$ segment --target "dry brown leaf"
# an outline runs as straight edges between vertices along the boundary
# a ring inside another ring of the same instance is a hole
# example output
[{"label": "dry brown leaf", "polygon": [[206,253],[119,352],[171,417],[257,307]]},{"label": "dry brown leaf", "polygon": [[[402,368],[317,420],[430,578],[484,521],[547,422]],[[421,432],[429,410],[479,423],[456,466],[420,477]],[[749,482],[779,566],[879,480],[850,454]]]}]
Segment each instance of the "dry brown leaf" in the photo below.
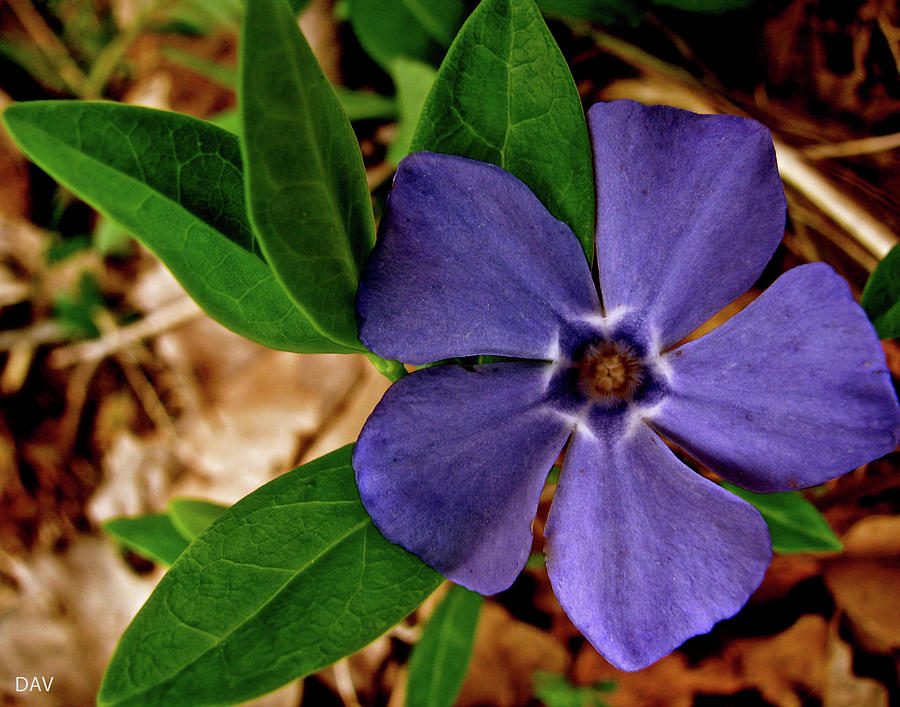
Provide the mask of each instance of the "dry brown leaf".
[{"label": "dry brown leaf", "polygon": [[831,630],[829,637],[828,657],[826,669],[826,678],[823,691],[823,707],[887,707],[889,696],[885,686],[872,679],[856,677],[852,670],[853,655],[851,647],[840,639],[836,630]]},{"label": "dry brown leaf", "polygon": [[779,707],[801,707],[808,695],[821,696],[825,675],[826,653],[828,629],[826,620],[818,615],[808,614],[801,617],[788,629],[772,637],[734,640],[725,650],[724,657],[741,677],[744,689],[756,689],[770,703]]},{"label": "dry brown leaf", "polygon": [[900,342],[894,339],[882,340],[882,345],[886,356],[886,360],[888,368],[894,377],[900,377]]},{"label": "dry brown leaf", "polygon": [[660,660],[641,671],[632,673],[620,671],[613,667],[589,645],[585,645],[576,660],[574,668],[574,679],[577,684],[590,685],[602,681],[615,681],[616,689],[603,699],[612,707],[631,707],[638,705],[649,707],[691,707],[697,694],[731,695],[740,690],[742,683],[730,665],[720,658],[711,658],[695,666],[688,665],[687,657],[680,653],[675,653]]},{"label": "dry brown leaf", "polygon": [[[120,634],[149,594],[162,572],[138,578],[121,560],[110,541],[96,538],[79,538],[62,554],[39,552],[24,561],[4,560],[0,568],[17,586],[15,598],[5,602],[0,617],[0,698],[2,704],[26,705],[30,707],[68,707],[93,704],[101,677]],[[294,684],[249,704],[255,707],[290,707],[299,703],[299,684]],[[50,692],[15,693],[16,676],[53,676]]]},{"label": "dry brown leaf", "polygon": [[894,558],[900,557],[900,516],[892,515],[872,515],[864,518],[854,524],[841,539],[844,546],[845,556],[858,556]]},{"label": "dry brown leaf", "polygon": [[752,596],[751,602],[755,604],[771,602],[785,597],[796,584],[804,580],[818,575],[821,571],[821,562],[818,558],[807,555],[775,555],[764,577],[762,584]]},{"label": "dry brown leaf", "polygon": [[736,639],[727,645],[721,656],[710,657],[695,665],[690,665],[684,655],[677,652],[636,673],[618,671],[586,644],[576,660],[574,676],[577,683],[586,685],[605,680],[615,681],[616,689],[606,699],[612,707],[650,706],[691,707],[698,695],[733,695],[743,690],[757,690],[768,703],[782,707],[800,707],[805,696],[821,694],[825,668],[827,629],[826,621],[818,615],[805,615],[786,631],[771,637]]},{"label": "dry brown leaf", "polygon": [[825,570],[825,579],[838,607],[847,615],[858,639],[864,648],[874,653],[888,653],[900,647],[900,567],[900,560],[873,560],[848,558],[829,563]]},{"label": "dry brown leaf", "polygon": [[[2,571],[15,582],[17,588],[15,601],[6,607],[0,619],[0,689],[19,700],[19,704],[54,707],[92,704],[100,678],[119,634],[150,592],[156,577],[138,577],[122,562],[108,541],[86,538],[77,540],[63,555],[40,551],[23,562],[6,558]],[[54,677],[51,693],[45,694],[15,695],[15,676],[41,676]]]},{"label": "dry brown leaf", "polygon": [[532,695],[532,675],[536,670],[561,673],[567,669],[570,659],[567,650],[557,641],[539,629],[517,620],[503,608],[491,602],[485,602],[480,616],[473,653],[466,679],[456,703],[457,707],[473,707],[477,705],[491,705],[495,707],[511,707],[527,704]]}]

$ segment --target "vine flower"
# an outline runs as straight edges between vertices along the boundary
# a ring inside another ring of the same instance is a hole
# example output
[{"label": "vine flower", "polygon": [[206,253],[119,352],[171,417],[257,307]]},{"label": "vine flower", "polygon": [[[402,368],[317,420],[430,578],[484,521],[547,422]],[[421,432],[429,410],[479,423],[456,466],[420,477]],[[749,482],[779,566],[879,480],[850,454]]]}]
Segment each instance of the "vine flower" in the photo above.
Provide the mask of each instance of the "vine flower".
[{"label": "vine flower", "polygon": [[508,358],[498,363],[425,367],[395,382],[370,416],[356,444],[353,461],[362,500],[377,527],[451,580],[487,595],[506,589],[525,565],[532,543],[531,525],[548,472],[565,448],[564,462],[545,530],[548,575],[562,607],[582,633],[611,663],[625,670],[641,669],[740,609],[759,584],[772,556],[767,524],[753,507],[681,463],[666,441],[732,483],[754,491],[782,491],[818,485],[894,449],[900,436],[900,413],[879,340],[842,279],[821,262],[790,269],[739,314],[697,340],[679,344],[689,333],[752,286],[782,239],[786,208],[769,132],[755,121],[732,116],[703,116],[672,108],[617,101],[593,106],[587,115],[594,155],[597,210],[595,241],[599,288],[574,233],[550,214],[525,184],[498,167],[458,157],[424,152],[407,156],[398,170],[374,250],[363,271],[356,304],[362,342],[378,355],[415,365],[478,354]]}]

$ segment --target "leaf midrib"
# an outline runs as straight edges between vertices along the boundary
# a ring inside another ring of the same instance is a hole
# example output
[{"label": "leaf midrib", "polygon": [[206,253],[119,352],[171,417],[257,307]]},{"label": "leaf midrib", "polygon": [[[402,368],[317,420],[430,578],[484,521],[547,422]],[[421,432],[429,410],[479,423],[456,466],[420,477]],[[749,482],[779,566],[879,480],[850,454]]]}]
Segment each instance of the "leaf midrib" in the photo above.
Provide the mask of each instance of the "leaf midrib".
[{"label": "leaf midrib", "polygon": [[[314,147],[310,151],[314,157],[318,177],[320,182],[324,185],[330,208],[336,219],[341,225],[345,238],[339,239],[340,250],[345,257],[340,259],[341,267],[351,284],[355,286],[358,276],[356,269],[356,263],[350,243],[351,235],[348,220],[352,221],[352,215],[343,213],[337,201],[324,164],[324,159],[320,148],[322,144],[313,130],[313,120],[303,121],[304,130],[310,143]],[[292,52],[291,71],[294,82],[299,94],[303,95],[308,106],[312,86],[304,85],[302,73],[297,63],[298,59],[296,52]],[[292,45],[296,40],[289,35],[293,31],[299,31],[294,24],[287,24],[279,23],[279,29],[284,33],[282,36],[286,44]],[[336,103],[338,98],[334,94],[333,98]],[[326,102],[328,94],[326,89]],[[325,88],[330,90],[330,85]]]}]

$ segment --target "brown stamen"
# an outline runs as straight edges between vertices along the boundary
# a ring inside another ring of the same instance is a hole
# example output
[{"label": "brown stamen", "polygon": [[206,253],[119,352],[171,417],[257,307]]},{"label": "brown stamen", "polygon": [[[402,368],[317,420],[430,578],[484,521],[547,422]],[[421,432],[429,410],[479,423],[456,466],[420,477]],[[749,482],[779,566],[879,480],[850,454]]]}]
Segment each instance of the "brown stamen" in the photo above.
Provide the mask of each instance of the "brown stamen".
[{"label": "brown stamen", "polygon": [[601,341],[588,346],[579,365],[579,389],[586,395],[603,402],[612,404],[631,399],[643,379],[643,371],[640,361],[631,347],[623,343],[611,341]]}]

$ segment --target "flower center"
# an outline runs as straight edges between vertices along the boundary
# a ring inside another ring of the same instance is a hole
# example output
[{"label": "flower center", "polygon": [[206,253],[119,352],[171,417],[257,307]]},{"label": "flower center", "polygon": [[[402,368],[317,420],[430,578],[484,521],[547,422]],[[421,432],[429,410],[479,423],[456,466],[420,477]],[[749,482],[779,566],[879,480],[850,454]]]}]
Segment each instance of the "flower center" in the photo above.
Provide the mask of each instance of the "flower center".
[{"label": "flower center", "polygon": [[644,371],[639,358],[631,346],[623,342],[611,341],[601,341],[591,344],[586,348],[579,364],[578,388],[583,394],[605,403],[610,404],[630,400],[644,379]]}]

